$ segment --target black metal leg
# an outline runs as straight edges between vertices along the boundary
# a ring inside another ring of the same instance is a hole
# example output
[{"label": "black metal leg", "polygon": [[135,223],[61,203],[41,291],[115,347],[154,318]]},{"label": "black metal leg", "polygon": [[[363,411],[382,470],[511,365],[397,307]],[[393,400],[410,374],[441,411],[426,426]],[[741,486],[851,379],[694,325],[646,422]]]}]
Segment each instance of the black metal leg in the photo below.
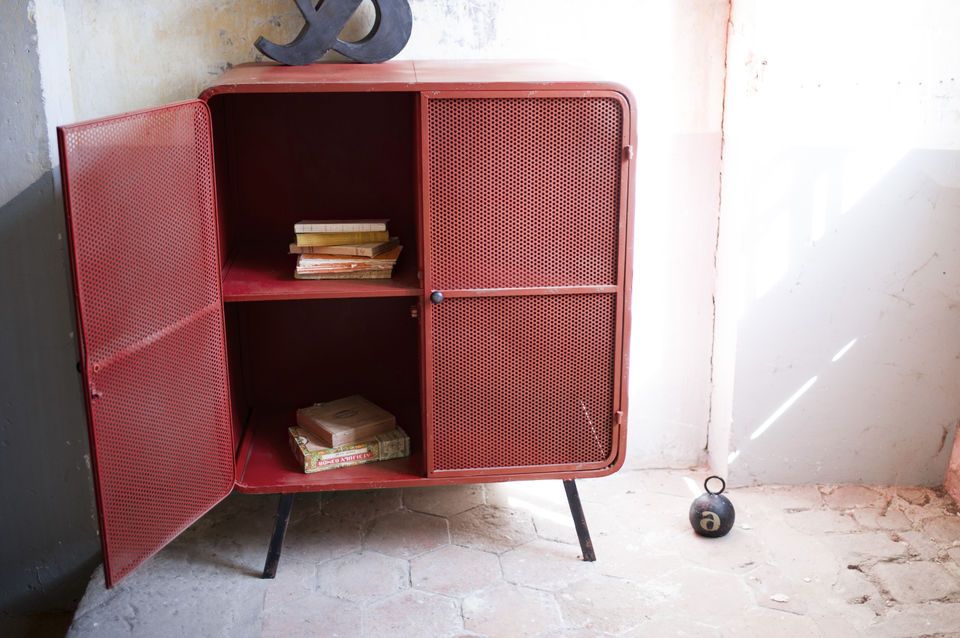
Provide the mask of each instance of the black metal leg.
[{"label": "black metal leg", "polygon": [[596,556],[586,521],[584,512],[581,504],[577,487],[574,479],[563,480],[563,482],[569,505],[580,544],[582,553],[583,560],[589,562],[596,561]]},{"label": "black metal leg", "polygon": [[271,539],[265,564],[262,576],[265,579],[272,579],[275,577],[281,553],[285,535],[293,505],[294,494],[281,494],[277,513],[274,532]]}]

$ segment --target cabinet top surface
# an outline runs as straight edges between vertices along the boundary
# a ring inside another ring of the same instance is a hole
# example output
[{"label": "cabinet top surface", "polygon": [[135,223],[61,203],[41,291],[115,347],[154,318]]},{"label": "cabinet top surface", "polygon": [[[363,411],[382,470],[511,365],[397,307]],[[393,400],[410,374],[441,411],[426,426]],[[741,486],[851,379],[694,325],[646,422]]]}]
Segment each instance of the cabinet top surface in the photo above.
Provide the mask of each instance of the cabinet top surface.
[{"label": "cabinet top surface", "polygon": [[626,89],[593,71],[553,61],[418,61],[403,60],[374,64],[329,64],[319,63],[297,67],[282,66],[270,63],[251,63],[233,67],[218,78],[201,96],[204,100],[222,93],[268,92],[273,91],[348,91],[377,90],[396,91],[434,89],[508,88],[512,85],[563,85],[567,88],[581,89],[588,88],[621,90],[626,93]]}]

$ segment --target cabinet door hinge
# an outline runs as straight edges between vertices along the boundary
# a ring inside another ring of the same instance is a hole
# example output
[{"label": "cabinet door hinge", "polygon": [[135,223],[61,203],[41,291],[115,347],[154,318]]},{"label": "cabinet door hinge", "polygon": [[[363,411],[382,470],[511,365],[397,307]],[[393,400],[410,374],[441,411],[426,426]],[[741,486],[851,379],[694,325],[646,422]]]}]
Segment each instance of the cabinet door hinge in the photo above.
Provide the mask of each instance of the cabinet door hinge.
[{"label": "cabinet door hinge", "polygon": [[629,161],[634,158],[634,149],[632,145],[626,145],[623,150],[623,156],[625,160]]},{"label": "cabinet door hinge", "polygon": [[623,421],[623,412],[621,411],[616,411],[614,417],[615,415],[615,424],[618,425],[622,425]]}]

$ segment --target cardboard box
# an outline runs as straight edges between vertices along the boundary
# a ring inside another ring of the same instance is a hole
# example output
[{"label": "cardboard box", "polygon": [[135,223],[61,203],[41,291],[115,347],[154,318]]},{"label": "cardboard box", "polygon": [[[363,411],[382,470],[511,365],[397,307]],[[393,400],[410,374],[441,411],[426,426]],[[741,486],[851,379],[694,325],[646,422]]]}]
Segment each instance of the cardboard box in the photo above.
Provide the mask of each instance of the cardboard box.
[{"label": "cardboard box", "polygon": [[378,435],[366,441],[348,444],[337,447],[327,447],[305,430],[299,427],[289,427],[291,449],[305,473],[311,473],[410,456],[410,441],[405,432],[399,427]]}]

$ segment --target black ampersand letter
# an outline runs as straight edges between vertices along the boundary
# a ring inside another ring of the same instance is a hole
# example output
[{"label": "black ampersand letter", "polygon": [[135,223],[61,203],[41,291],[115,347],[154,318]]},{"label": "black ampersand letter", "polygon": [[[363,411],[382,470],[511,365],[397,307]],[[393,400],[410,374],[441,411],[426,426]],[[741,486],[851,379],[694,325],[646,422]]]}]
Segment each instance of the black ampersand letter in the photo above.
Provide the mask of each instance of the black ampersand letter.
[{"label": "black ampersand letter", "polygon": [[401,51],[409,39],[412,28],[412,15],[408,0],[372,0],[377,15],[372,29],[366,37],[356,42],[345,42],[337,37],[363,0],[321,0],[314,6],[311,0],[294,0],[306,23],[297,37],[288,45],[278,45],[260,36],[255,44],[256,48],[271,59],[286,65],[303,65],[313,62],[332,49],[357,62],[374,63],[390,59]]}]

